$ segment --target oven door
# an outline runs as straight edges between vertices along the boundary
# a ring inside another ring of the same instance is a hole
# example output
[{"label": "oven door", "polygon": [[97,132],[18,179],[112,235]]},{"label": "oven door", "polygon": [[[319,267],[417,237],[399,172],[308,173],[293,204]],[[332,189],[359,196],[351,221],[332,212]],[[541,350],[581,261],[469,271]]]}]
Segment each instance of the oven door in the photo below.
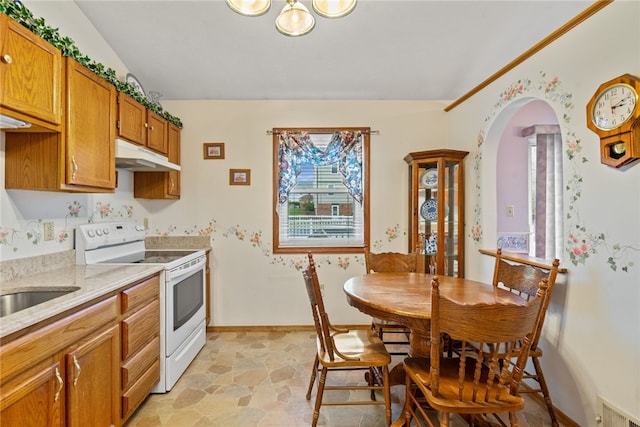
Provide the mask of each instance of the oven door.
[{"label": "oven door", "polygon": [[172,269],[166,272],[166,315],[165,319],[166,325],[165,329],[166,343],[166,356],[170,357],[173,353],[189,336],[192,332],[202,324],[206,317],[205,296],[205,272],[206,256],[191,262],[187,269],[183,266]]}]

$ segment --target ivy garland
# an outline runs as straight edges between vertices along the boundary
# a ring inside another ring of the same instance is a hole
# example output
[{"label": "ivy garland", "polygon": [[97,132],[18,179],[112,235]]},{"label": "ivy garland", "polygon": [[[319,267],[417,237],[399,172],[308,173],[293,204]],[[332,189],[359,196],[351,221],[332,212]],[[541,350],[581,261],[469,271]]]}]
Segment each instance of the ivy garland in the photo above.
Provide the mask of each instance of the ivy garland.
[{"label": "ivy garland", "polygon": [[43,39],[61,51],[63,56],[70,57],[116,87],[118,91],[125,93],[135,99],[147,108],[153,111],[182,129],[183,125],[180,119],[163,110],[162,107],[152,102],[135,90],[131,84],[121,81],[117,78],[116,73],[113,69],[104,67],[106,66],[93,60],[86,55],[82,54],[71,38],[61,36],[57,28],[53,28],[46,24],[44,18],[35,18],[30,10],[17,0],[0,0],[0,12],[5,14]]}]

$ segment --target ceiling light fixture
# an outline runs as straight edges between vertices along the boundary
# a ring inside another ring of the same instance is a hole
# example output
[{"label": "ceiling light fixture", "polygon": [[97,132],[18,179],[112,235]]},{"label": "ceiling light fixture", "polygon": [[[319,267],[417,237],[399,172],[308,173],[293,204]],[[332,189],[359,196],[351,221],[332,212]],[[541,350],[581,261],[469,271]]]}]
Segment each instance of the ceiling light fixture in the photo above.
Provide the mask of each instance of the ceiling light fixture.
[{"label": "ceiling light fixture", "polygon": [[[308,9],[299,0],[285,0],[286,4],[276,19],[275,24],[277,30],[281,33],[287,36],[295,37],[304,35],[310,32],[315,26],[315,19]],[[353,11],[358,0],[312,0],[312,9],[319,15],[326,18],[339,18],[347,15]],[[235,12],[245,16],[259,16],[265,14],[270,8],[271,4],[271,0],[226,0],[227,5]]]},{"label": "ceiling light fixture", "polygon": [[271,0],[226,0],[227,5],[234,11],[242,15],[249,16],[259,16],[265,14],[270,8],[271,4]]}]

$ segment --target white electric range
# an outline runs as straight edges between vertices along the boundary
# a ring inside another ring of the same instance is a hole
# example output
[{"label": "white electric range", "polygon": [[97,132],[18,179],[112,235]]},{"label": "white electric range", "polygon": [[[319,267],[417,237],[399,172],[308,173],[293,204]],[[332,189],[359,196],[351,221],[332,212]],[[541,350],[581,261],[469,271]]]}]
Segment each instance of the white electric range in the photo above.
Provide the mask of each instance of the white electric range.
[{"label": "white electric range", "polygon": [[163,265],[165,269],[161,272],[160,307],[160,342],[161,366],[160,381],[151,392],[164,393],[170,390],[204,346],[206,339],[206,322],[205,285],[206,255],[204,250],[146,250],[144,242],[146,231],[142,225],[134,221],[92,223],[79,226],[76,230],[75,240],[77,264],[122,264],[147,263]]}]

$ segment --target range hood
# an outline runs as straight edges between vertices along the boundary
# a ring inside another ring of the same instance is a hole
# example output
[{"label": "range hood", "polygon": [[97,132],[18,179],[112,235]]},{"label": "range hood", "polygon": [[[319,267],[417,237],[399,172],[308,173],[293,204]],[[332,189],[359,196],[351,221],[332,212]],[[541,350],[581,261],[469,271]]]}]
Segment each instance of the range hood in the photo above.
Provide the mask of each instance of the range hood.
[{"label": "range hood", "polygon": [[181,171],[180,165],[168,162],[168,158],[145,148],[131,143],[121,139],[116,139],[116,168],[121,168],[136,171],[152,172]]},{"label": "range hood", "polygon": [[18,129],[27,128],[31,127],[31,124],[27,122],[17,119],[0,113],[0,129]]}]

